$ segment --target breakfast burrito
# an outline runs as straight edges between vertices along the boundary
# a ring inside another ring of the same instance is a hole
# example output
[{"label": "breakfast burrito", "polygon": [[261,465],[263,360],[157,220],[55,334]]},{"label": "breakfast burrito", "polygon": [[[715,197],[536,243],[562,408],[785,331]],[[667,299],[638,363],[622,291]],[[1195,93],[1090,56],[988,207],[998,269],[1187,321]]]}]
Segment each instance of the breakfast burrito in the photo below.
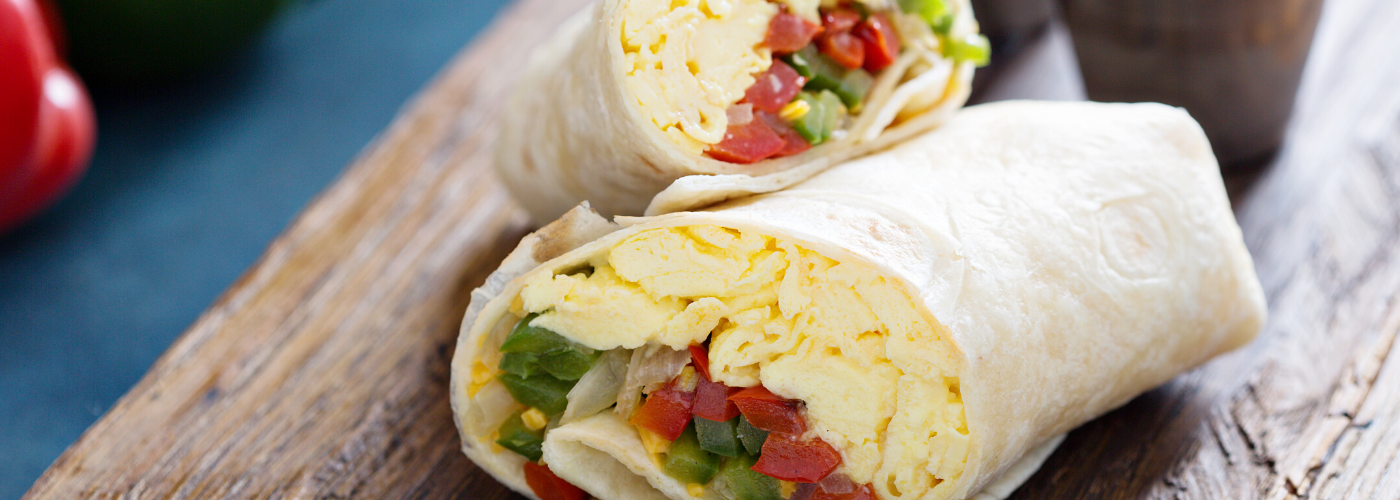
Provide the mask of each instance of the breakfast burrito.
[{"label": "breakfast burrito", "polygon": [[541,223],[551,221],[584,199],[605,215],[641,215],[653,196],[681,176],[704,174],[737,175],[755,192],[777,190],[843,160],[895,142],[941,123],[966,101],[974,67],[985,62],[990,51],[965,0],[600,0],[564,23],[556,34],[534,53],[505,110],[495,151],[497,169],[515,198]]},{"label": "breakfast burrito", "polygon": [[795,500],[1003,498],[1040,465],[1060,435],[1186,370],[1253,339],[1265,320],[1264,298],[1208,144],[1199,126],[1182,110],[1162,105],[1012,102],[969,107],[943,127],[883,152],[833,167],[783,191],[750,196],[694,211],[608,222],[582,206],[528,237],[472,297],[452,365],[452,404],[466,455],[504,484],[532,498]]}]

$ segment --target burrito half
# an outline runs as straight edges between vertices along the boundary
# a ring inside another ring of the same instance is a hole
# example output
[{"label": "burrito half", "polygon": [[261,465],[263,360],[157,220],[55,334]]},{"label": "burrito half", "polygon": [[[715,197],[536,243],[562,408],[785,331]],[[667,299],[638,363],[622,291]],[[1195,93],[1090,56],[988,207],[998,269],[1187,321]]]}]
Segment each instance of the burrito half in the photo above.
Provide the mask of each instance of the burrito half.
[{"label": "burrito half", "polygon": [[776,190],[841,161],[938,125],[966,101],[974,65],[986,60],[988,49],[966,0],[618,0],[601,0],[565,23],[558,33],[534,54],[506,109],[496,150],[496,167],[515,197],[540,222],[551,221],[584,199],[605,215],[641,215],[654,195],[682,176],[700,174],[738,175],[755,192]]},{"label": "burrito half", "polygon": [[971,107],[940,129],[887,151],[832,168],[784,191],[748,197],[697,211],[609,223],[581,207],[526,239],[472,300],[453,361],[452,400],[466,455],[505,484],[536,498],[668,499],[956,499],[1006,495],[1046,457],[1058,436],[1256,335],[1266,317],[1262,292],[1228,203],[1215,161],[1201,129],[1184,111],[1157,104],[1019,103]]}]

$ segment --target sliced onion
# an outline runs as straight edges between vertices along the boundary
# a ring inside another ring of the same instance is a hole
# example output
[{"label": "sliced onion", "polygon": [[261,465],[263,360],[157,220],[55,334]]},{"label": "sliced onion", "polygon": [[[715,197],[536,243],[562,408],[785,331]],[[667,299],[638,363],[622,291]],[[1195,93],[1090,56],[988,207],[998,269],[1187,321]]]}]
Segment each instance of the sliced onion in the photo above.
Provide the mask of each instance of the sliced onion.
[{"label": "sliced onion", "polygon": [[645,348],[645,352],[640,358],[634,353],[628,372],[627,385],[649,387],[655,389],[676,377],[691,360],[690,350],[673,350],[664,346],[656,345]]},{"label": "sliced onion", "polygon": [[566,424],[593,415],[615,404],[618,399],[617,395],[622,387],[627,371],[627,362],[631,355],[629,351],[622,349],[614,349],[605,353],[597,360],[592,368],[583,375],[567,395],[568,404],[560,422]]},{"label": "sliced onion", "polygon": [[634,350],[631,357],[623,385],[617,396],[616,413],[624,418],[630,417],[640,400],[640,392],[651,392],[675,377],[690,361],[689,350],[673,350],[668,347],[659,345],[647,345]]},{"label": "sliced onion", "polygon": [[479,421],[478,433],[490,432],[498,427],[520,406],[503,384],[497,380],[493,379],[479,390],[473,398],[475,408],[479,413]]},{"label": "sliced onion", "polygon": [[797,483],[795,491],[791,497],[787,500],[810,500],[815,495],[817,488],[817,483]]},{"label": "sliced onion", "polygon": [[731,105],[726,111],[729,125],[735,125],[740,126],[748,124],[754,118],[752,104],[747,103]]},{"label": "sliced onion", "polygon": [[856,487],[855,483],[848,478],[845,474],[833,472],[825,477],[818,483],[822,490],[833,495],[844,495],[854,492]]},{"label": "sliced onion", "polygon": [[637,407],[640,402],[641,394],[641,387],[629,387],[624,385],[623,389],[617,395],[616,407],[614,409],[615,413],[620,417],[624,419],[629,419]]}]

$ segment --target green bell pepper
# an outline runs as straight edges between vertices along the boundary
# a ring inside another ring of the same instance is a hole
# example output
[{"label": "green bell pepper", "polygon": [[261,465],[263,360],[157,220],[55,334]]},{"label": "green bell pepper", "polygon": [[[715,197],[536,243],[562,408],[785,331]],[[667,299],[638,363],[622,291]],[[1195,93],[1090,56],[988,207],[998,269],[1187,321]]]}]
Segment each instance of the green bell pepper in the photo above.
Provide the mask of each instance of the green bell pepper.
[{"label": "green bell pepper", "polygon": [[750,454],[756,456],[760,454],[762,446],[766,440],[769,432],[757,428],[750,424],[745,417],[741,415],[738,422],[736,431],[745,449]]},{"label": "green bell pepper", "polygon": [[694,425],[688,425],[679,437],[672,442],[667,453],[663,469],[670,476],[685,483],[707,484],[719,470],[720,457],[703,449],[699,443]]},{"label": "green bell pepper", "polygon": [[499,366],[501,370],[526,378],[531,377],[539,368],[561,380],[577,380],[591,368],[601,354],[597,351],[574,343],[546,329],[528,325],[539,314],[530,314],[519,322],[501,345],[500,351],[505,354]]},{"label": "green bell pepper", "polygon": [[945,38],[946,43],[944,51],[945,55],[959,62],[964,61],[972,61],[979,67],[985,66],[989,61],[991,50],[989,40],[981,34],[970,34],[959,39]]},{"label": "green bell pepper", "polygon": [[522,415],[523,411],[517,411],[502,424],[498,430],[497,444],[522,456],[533,462],[538,462],[542,455],[543,429],[538,431],[530,430],[523,422]]},{"label": "green bell pepper", "polygon": [[743,455],[727,460],[723,465],[720,472],[723,476],[729,488],[735,495],[735,500],[782,500],[780,485],[777,479],[752,470],[751,469],[757,461],[757,456],[751,455]]},{"label": "green bell pepper", "polygon": [[539,409],[548,415],[556,415],[562,413],[567,407],[567,394],[577,382],[561,380],[547,374],[537,374],[528,378],[509,373],[503,373],[497,377],[518,402]]},{"label": "green bell pepper", "polygon": [[693,419],[700,447],[706,451],[727,457],[737,457],[743,450],[737,434],[738,417],[724,422],[713,421],[697,416]]}]

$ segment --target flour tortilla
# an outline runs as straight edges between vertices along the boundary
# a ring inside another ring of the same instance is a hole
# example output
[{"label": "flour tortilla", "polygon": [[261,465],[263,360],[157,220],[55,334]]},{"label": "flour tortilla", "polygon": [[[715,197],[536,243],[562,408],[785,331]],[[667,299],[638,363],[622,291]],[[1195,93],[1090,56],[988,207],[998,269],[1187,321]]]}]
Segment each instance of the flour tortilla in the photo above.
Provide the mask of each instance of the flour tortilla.
[{"label": "flour tortilla", "polygon": [[[780,190],[842,161],[879,150],[943,123],[964,104],[970,92],[974,64],[941,60],[927,75],[942,78],[919,90],[916,85],[903,92],[877,84],[846,138],[830,140],[801,154],[744,165],[713,160],[681,148],[652,123],[625,85],[624,57],[620,39],[623,0],[599,0],[565,22],[556,34],[534,52],[505,109],[495,150],[496,169],[515,198],[540,224],[550,222],[584,200],[605,216],[643,214],[653,196],[679,178],[697,174],[727,175],[752,194]],[[954,34],[975,34],[978,28],[968,0],[950,0],[958,13]],[[887,129],[880,125],[908,104],[934,101],[932,107]],[[911,65],[916,55],[907,49],[894,67]],[[679,200],[666,204],[672,211],[698,207]]]},{"label": "flour tortilla", "polygon": [[[1057,437],[1216,355],[1246,344],[1262,327],[1266,313],[1262,291],[1231,211],[1214,157],[1200,128],[1184,111],[1162,105],[1012,102],[970,107],[946,126],[885,152],[841,165],[781,192],[745,197],[699,211],[620,220],[627,227],[614,230],[581,207],[525,241],[510,259],[535,258],[532,263],[508,262],[475,298],[464,323],[453,366],[452,401],[467,456],[504,483],[526,495],[519,457],[484,440],[479,408],[466,392],[473,362],[494,352],[513,320],[508,307],[530,274],[566,270],[640,231],[660,227],[712,224],[779,237],[840,261],[859,261],[906,285],[923,308],[945,328],[959,351],[961,392],[972,445],[965,468],[946,498],[1007,495],[1044,460]],[[689,498],[683,487],[646,458],[634,432],[609,412],[550,430],[545,443],[545,461],[561,476],[600,498]],[[561,239],[547,253],[534,250],[556,235]],[[514,277],[535,262],[540,266]]]}]

